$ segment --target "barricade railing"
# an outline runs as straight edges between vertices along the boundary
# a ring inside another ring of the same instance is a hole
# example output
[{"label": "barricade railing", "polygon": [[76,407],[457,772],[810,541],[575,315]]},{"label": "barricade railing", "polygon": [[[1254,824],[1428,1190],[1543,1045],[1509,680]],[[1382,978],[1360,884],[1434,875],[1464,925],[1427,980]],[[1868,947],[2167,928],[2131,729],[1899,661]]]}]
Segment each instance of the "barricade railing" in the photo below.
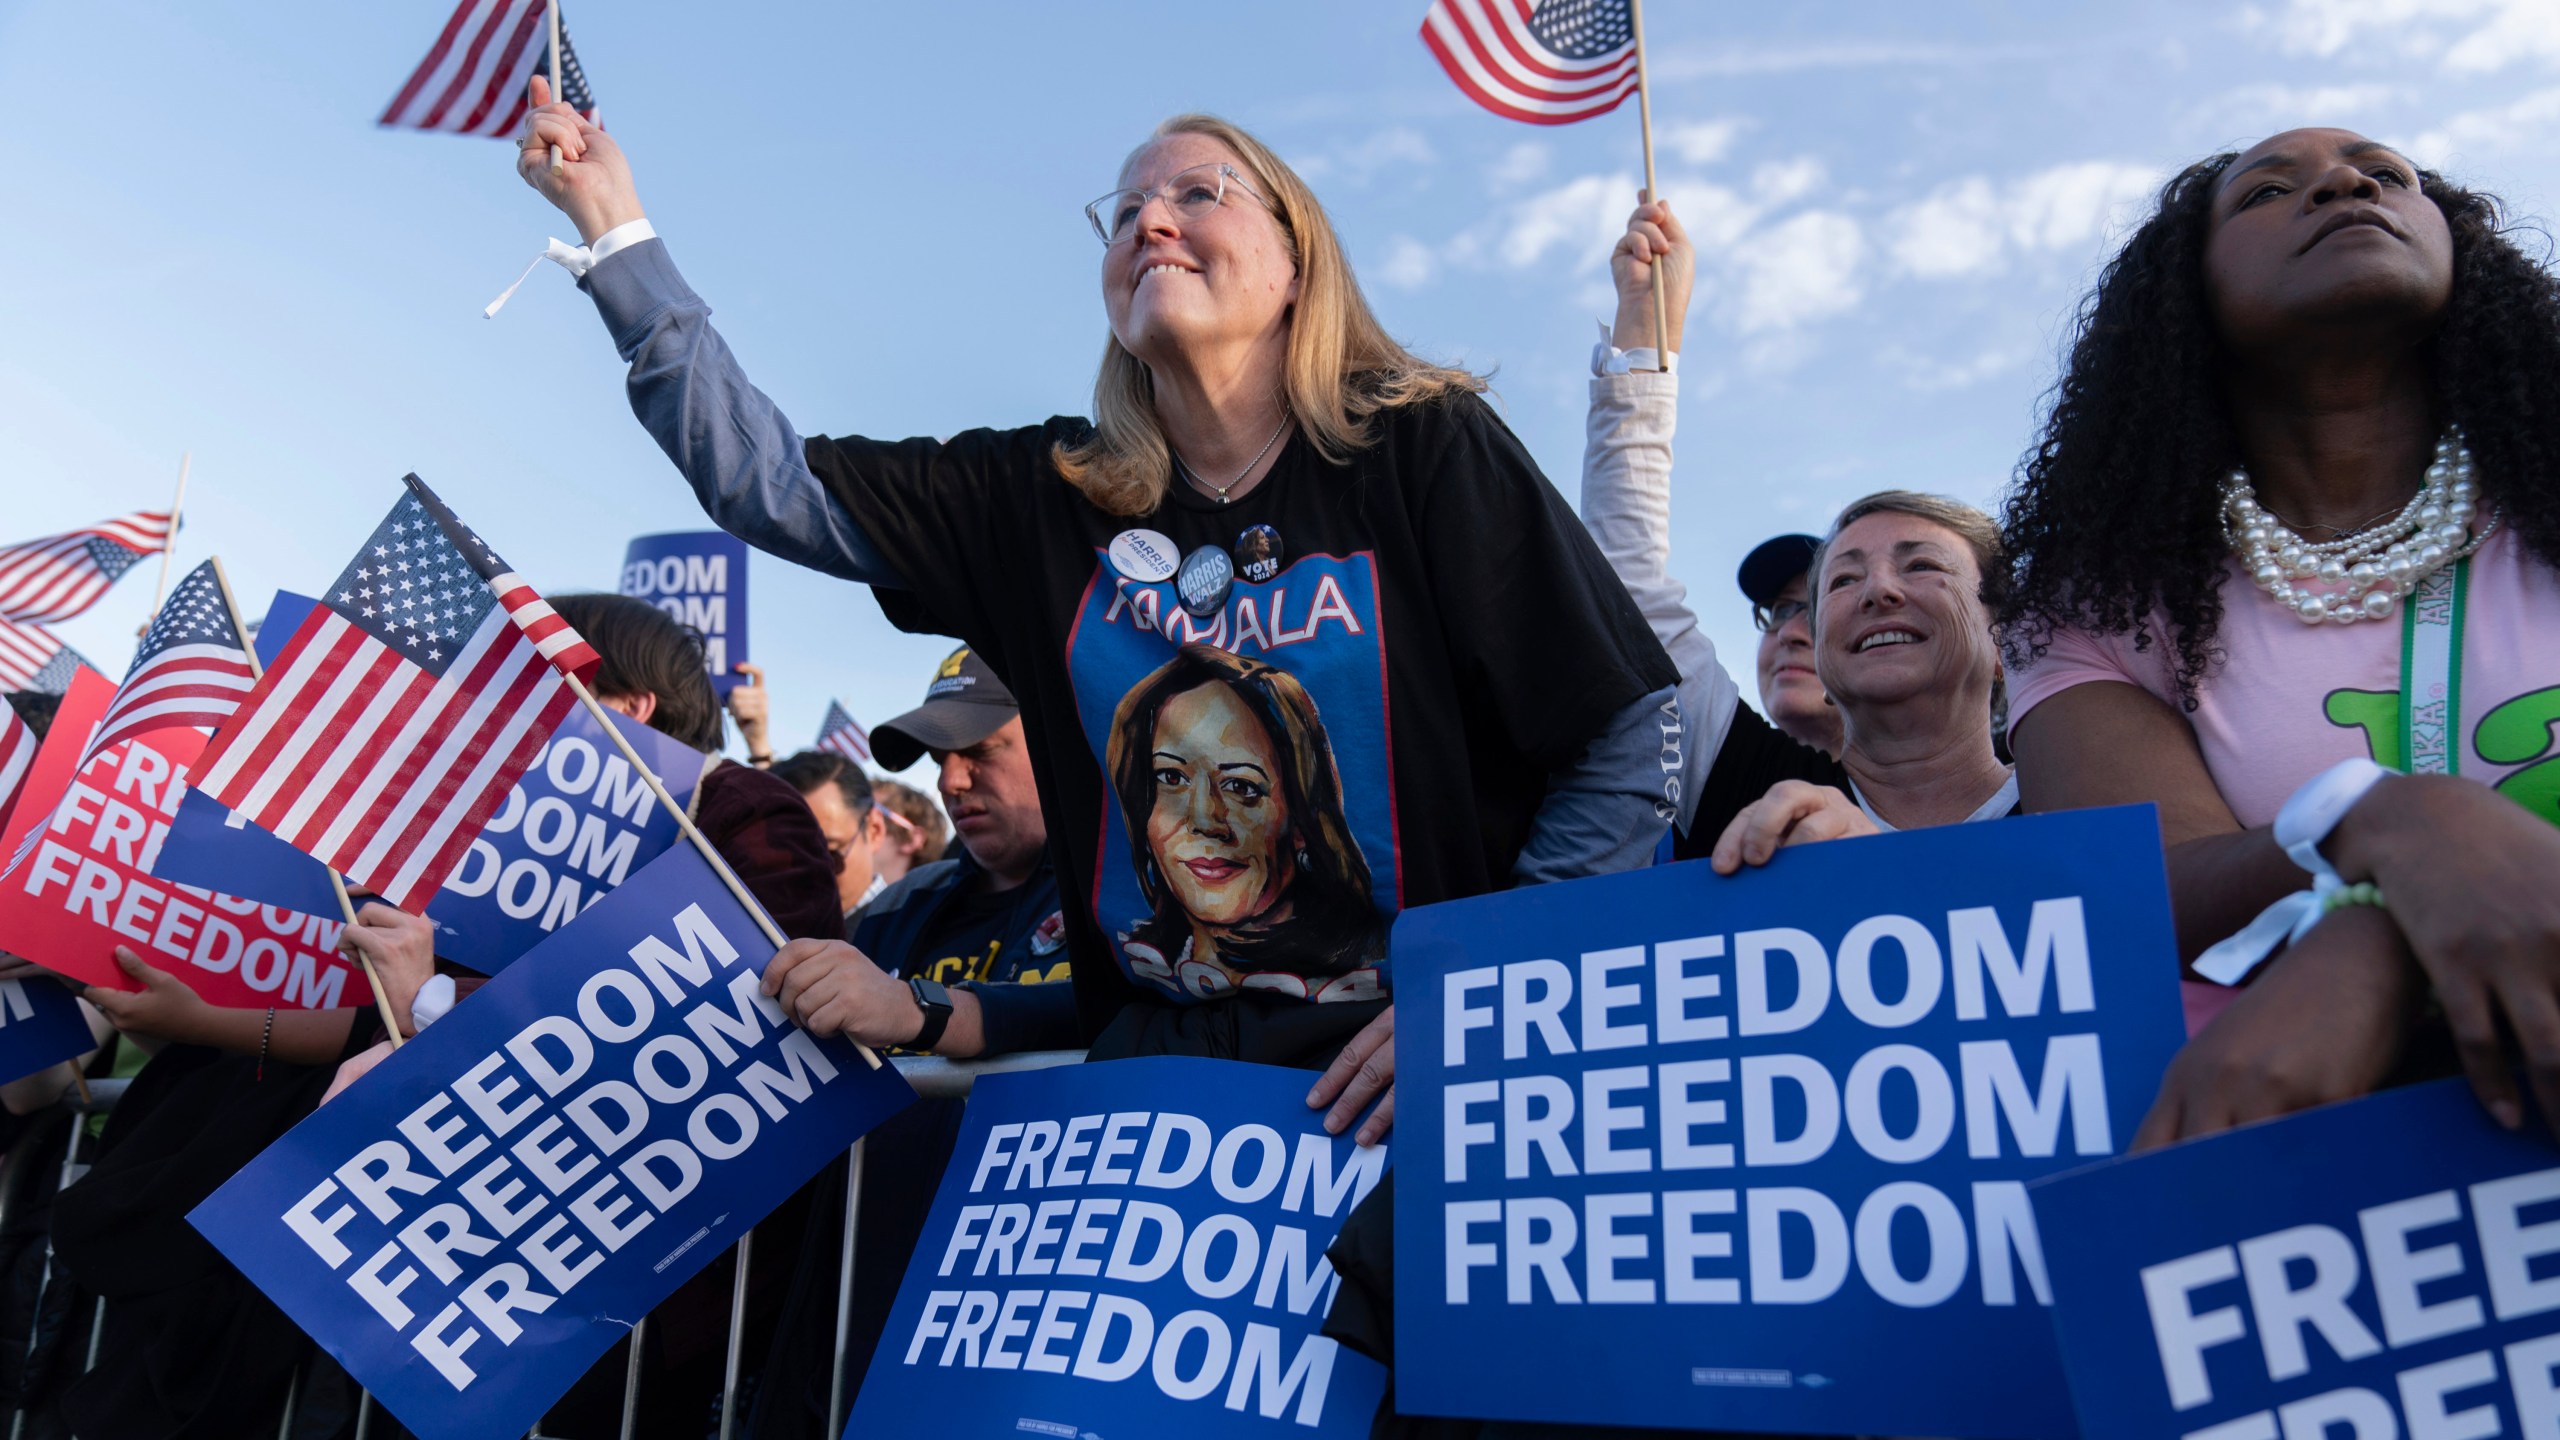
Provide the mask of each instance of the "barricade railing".
[{"label": "barricade railing", "polygon": [[[849,1150],[831,1359],[827,1438],[841,1437],[846,1421],[852,1380],[844,1373],[849,1336],[866,1142],[858,1140]],[[1083,1051],[1023,1052],[979,1061],[956,1061],[934,1056],[892,1057],[892,1062],[922,1099],[966,1099],[978,1079],[986,1075],[1036,1070],[1082,1062]],[[750,1229],[737,1243],[721,1408],[720,1440],[734,1440],[740,1423],[737,1400],[742,1378],[744,1331],[754,1230]],[[87,1168],[80,1161],[89,1119],[110,1113],[131,1082],[121,1078],[88,1081],[86,1097],[74,1090],[39,1118],[67,1115],[68,1132],[57,1191],[68,1187]],[[619,1429],[624,1440],[634,1435],[648,1316],[640,1318],[626,1341],[626,1371]],[[22,1377],[18,1406],[11,1414],[9,1440],[22,1436],[41,1326],[31,1322],[26,1372]],[[305,1390],[304,1367],[295,1368],[278,1425],[277,1440],[291,1440]],[[103,1329],[104,1298],[93,1298],[82,1372],[95,1368]],[[13,1173],[0,1177],[0,1229],[19,1202],[28,1177]],[[370,1440],[376,1406],[369,1392],[359,1392],[354,1440]],[[49,1228],[34,1315],[39,1323],[55,1272]],[[537,1427],[526,1440],[547,1440]]]}]

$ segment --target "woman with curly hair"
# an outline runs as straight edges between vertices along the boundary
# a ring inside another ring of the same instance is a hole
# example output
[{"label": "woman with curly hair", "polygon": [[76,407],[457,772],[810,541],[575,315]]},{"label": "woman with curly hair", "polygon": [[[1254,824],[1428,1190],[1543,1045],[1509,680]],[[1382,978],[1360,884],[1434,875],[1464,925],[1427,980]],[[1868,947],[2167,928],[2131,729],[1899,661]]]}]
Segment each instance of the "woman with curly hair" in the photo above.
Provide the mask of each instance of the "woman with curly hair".
[{"label": "woman with curly hair", "polygon": [[2477,1093],[2503,1124],[2523,1122],[2502,1028],[2516,1038],[2544,1116],[2560,1117],[2560,767],[2560,644],[2534,638],[2560,618],[2560,285],[2512,241],[2497,204],[2349,131],[2311,128],[2193,164],[2174,178],[2089,296],[2039,444],[2027,457],[2004,526],[2015,579],[2002,604],[2014,751],[2028,810],[2150,801],[2160,806],[2181,947],[2199,977],[2246,990],[2190,985],[2190,1025],[2212,1020],[2177,1061],[2140,1138],[2156,1144],[2368,1091],[2395,1073],[2430,987]]}]

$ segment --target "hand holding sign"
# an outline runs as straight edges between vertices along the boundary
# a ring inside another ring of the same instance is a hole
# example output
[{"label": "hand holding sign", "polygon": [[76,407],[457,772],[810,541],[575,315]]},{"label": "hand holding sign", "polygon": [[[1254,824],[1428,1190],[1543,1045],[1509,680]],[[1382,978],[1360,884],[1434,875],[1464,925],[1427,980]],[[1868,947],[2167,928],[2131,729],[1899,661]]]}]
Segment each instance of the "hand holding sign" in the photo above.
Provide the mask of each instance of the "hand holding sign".
[{"label": "hand holding sign", "polygon": [[[2352,808],[2323,847],[2344,879],[2379,884],[2444,1008],[2472,1088],[2499,1123],[2512,1129],[2523,1123],[2513,1065],[2501,1031],[2513,1032],[2546,1122],[2560,1134],[2560,889],[2549,882],[2560,870],[2560,827],[2506,793],[2457,777],[2414,775],[2385,779]],[[2535,724],[2532,747],[2512,757],[2526,759],[2544,743]]]},{"label": "hand holding sign", "polygon": [[1377,1107],[1357,1133],[1355,1142],[1364,1147],[1377,1144],[1393,1125],[1395,1110],[1394,1008],[1392,1004],[1354,1036],[1319,1079],[1307,1098],[1309,1108],[1329,1108],[1323,1122],[1326,1132],[1338,1135],[1351,1125],[1373,1098]]},{"label": "hand holding sign", "polygon": [[206,1016],[214,1008],[174,975],[151,965],[130,949],[119,944],[112,953],[117,967],[141,988],[130,991],[92,984],[81,993],[120,1031],[154,1038],[192,1041],[203,1028]]},{"label": "hand holding sign", "polygon": [[2397,1067],[2421,978],[2390,915],[2372,907],[2352,906],[2335,913],[2260,973],[2259,978],[2177,1054],[2132,1147],[2144,1150],[2370,1093]]},{"label": "hand holding sign", "polygon": [[1709,860],[1717,874],[1732,875],[1743,865],[1762,865],[1786,846],[1881,833],[1861,808],[1835,787],[1792,780],[1782,781],[1734,817],[1716,843]]}]

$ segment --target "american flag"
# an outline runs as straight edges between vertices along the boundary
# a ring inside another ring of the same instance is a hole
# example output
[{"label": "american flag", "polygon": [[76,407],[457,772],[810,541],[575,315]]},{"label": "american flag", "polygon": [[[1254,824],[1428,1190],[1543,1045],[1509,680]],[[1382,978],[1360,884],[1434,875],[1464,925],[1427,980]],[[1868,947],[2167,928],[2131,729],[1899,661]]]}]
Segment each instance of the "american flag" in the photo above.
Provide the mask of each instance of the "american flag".
[{"label": "american flag", "polygon": [[831,700],[815,748],[835,753],[856,763],[869,764],[873,758],[866,730],[838,702]]},{"label": "american flag", "polygon": [[0,619],[49,622],[69,619],[87,610],[119,577],[146,556],[161,552],[171,540],[171,516],[165,512],[139,512],[78,530],[0,549]]},{"label": "american flag", "polygon": [[[377,122],[385,128],[408,128],[503,138],[516,135],[527,113],[529,78],[538,73],[549,74],[548,0],[460,0],[436,41]],[[563,20],[560,96],[592,122],[598,113]]]},{"label": "american flag", "polygon": [[133,662],[83,752],[82,763],[123,740],[179,725],[219,727],[237,710],[254,685],[256,675],[246,636],[241,634],[215,560],[208,560],[188,574],[166,601],[146,632]]},{"label": "american flag", "polygon": [[411,913],[420,913],[576,699],[565,676],[586,677],[599,662],[595,651],[413,474],[406,494],[281,650],[233,719],[220,729],[196,765],[195,784],[212,798]]},{"label": "american flag", "polygon": [[1540,124],[1565,124],[1593,117],[1614,109],[1638,88],[1638,67],[1631,0],[1433,0],[1421,30],[1422,39],[1457,85],[1485,108],[1511,119]]},{"label": "american flag", "polygon": [[0,690],[29,690],[58,695],[63,693],[86,659],[41,627],[0,618]]},{"label": "american flag", "polygon": [[41,743],[33,728],[9,705],[0,700],[0,829],[5,829],[7,820],[26,782]]}]

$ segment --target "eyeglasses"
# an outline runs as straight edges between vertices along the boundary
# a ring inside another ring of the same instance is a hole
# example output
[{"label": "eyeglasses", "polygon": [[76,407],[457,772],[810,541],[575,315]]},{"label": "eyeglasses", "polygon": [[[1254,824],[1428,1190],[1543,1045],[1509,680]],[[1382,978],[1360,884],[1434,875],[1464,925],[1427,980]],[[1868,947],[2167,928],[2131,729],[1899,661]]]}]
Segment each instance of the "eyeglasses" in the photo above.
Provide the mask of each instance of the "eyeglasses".
[{"label": "eyeglasses", "polygon": [[1098,238],[1108,248],[1130,238],[1148,200],[1161,196],[1179,220],[1195,223],[1219,207],[1229,187],[1267,205],[1232,166],[1219,161],[1182,170],[1152,190],[1122,190],[1111,192],[1084,207],[1084,212]]},{"label": "eyeglasses", "polygon": [[1770,604],[1755,606],[1753,612],[1755,626],[1762,633],[1771,633],[1808,612],[1809,604],[1802,600],[1782,600]]}]

